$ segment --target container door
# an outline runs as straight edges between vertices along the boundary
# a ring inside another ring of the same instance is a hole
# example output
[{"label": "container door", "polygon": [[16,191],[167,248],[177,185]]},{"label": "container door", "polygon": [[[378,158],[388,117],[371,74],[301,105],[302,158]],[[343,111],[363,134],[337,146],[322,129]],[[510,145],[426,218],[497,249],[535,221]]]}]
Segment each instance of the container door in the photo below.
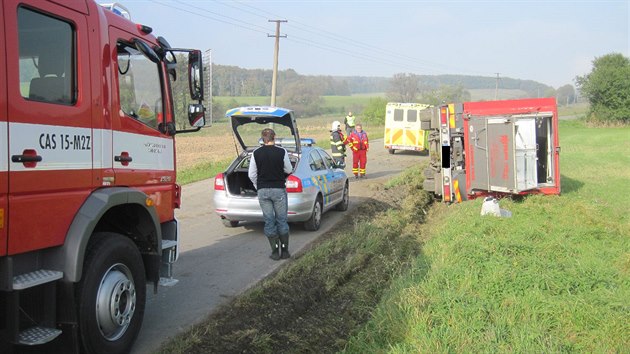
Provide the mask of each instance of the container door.
[{"label": "container door", "polygon": [[509,192],[516,189],[514,165],[514,126],[509,118],[487,118],[487,141],[488,163],[489,190],[503,192]]},{"label": "container door", "polygon": [[533,189],[537,187],[537,180],[538,176],[537,167],[536,123],[535,118],[524,118],[516,120],[514,124],[514,131],[515,137],[514,141],[515,145],[516,175],[516,191],[519,192]]},{"label": "container door", "polygon": [[468,157],[470,165],[470,169],[469,173],[470,177],[470,188],[473,190],[489,190],[488,152],[487,147],[488,141],[487,120],[483,118],[473,117],[469,122],[469,146],[470,156]]},{"label": "container door", "polygon": [[512,193],[517,193],[536,188],[537,182],[536,122],[534,118],[492,117],[472,118],[470,124],[470,142],[473,153],[471,159],[473,166],[471,173],[471,185],[472,189]]},{"label": "container door", "polygon": [[6,48],[7,112],[9,144],[8,149],[9,192],[8,239],[8,254],[15,254],[63,244],[69,226],[80,207],[93,188],[94,182],[93,165],[92,102],[89,86],[88,28],[85,16],[69,8],[38,0],[26,0],[18,2],[4,2]]}]

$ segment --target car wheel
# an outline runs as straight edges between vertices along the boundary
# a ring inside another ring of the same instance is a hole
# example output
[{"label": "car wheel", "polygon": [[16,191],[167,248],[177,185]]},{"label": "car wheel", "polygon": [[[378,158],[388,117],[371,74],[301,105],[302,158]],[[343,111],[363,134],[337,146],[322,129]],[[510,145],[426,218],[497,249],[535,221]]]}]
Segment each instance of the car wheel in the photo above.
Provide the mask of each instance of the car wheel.
[{"label": "car wheel", "polygon": [[390,148],[391,149],[388,149],[389,154],[394,154],[395,152],[395,150]]},{"label": "car wheel", "polygon": [[321,199],[322,198],[318,197],[315,202],[310,219],[304,222],[304,226],[305,230],[310,231],[315,231],[319,229],[321,224],[322,212],[322,204]]},{"label": "car wheel", "polygon": [[222,219],[222,222],[225,227],[232,227],[230,228],[236,227],[239,225],[239,221],[237,220]]},{"label": "car wheel", "polygon": [[349,201],[349,187],[347,182],[344,187],[342,199],[340,203],[335,206],[335,210],[340,211],[345,211],[348,209]]},{"label": "car wheel", "polygon": [[146,291],[145,270],[141,255],[136,245],[128,238],[119,234],[107,232],[94,234],[87,250],[83,268],[82,278],[77,287],[78,315],[80,338],[85,352],[94,353],[124,353],[129,351],[138,334],[142,324],[145,305]]}]

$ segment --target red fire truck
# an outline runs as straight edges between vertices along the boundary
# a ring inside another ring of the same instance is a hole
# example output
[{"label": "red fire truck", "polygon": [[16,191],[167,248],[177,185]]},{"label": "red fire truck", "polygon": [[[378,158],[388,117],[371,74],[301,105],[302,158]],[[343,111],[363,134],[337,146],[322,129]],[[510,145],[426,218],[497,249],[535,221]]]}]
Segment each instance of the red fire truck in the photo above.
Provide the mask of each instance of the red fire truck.
[{"label": "red fire truck", "polygon": [[558,119],[556,102],[554,98],[530,99],[476,102],[442,105],[434,110],[432,115],[428,115],[425,124],[430,129],[429,140],[430,165],[425,171],[424,189],[433,192],[445,202],[457,202],[482,196],[496,196],[519,195],[539,193],[544,194],[560,194]]},{"label": "red fire truck", "polygon": [[38,345],[53,341],[69,342],[72,350],[93,353],[121,353],[129,351],[141,327],[145,305],[146,283],[153,283],[155,292],[161,279],[168,281],[172,263],[177,259],[178,227],[173,211],[180,205],[180,189],[176,182],[175,142],[176,124],[171,86],[175,80],[178,58],[188,70],[187,78],[190,90],[187,131],[197,131],[205,124],[201,51],[171,48],[165,38],[152,36],[150,27],[133,23],[129,11],[117,4],[99,5],[92,0],[3,0],[0,5],[0,353],[21,350],[19,345]]}]

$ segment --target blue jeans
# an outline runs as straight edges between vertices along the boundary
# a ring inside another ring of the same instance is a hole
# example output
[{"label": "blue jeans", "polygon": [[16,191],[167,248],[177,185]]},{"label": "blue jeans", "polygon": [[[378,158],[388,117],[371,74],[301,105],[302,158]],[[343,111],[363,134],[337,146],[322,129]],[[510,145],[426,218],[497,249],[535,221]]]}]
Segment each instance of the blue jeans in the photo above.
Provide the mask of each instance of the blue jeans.
[{"label": "blue jeans", "polygon": [[269,237],[289,234],[289,227],[287,222],[288,202],[286,189],[282,188],[260,188],[257,193],[259,201],[263,214],[264,222],[265,222],[264,231],[265,236]]}]

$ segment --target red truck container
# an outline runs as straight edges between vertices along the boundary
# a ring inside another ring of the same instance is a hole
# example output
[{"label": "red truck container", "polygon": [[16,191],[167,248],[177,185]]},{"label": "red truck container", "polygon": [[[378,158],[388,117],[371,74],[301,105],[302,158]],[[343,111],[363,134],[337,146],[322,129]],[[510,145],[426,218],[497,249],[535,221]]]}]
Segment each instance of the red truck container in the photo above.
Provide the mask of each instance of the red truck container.
[{"label": "red truck container", "polygon": [[36,346],[56,340],[70,345],[64,352],[128,353],[142,325],[147,283],[157,284],[170,278],[172,263],[177,259],[178,225],[173,211],[180,205],[180,189],[176,182],[175,142],[176,124],[171,86],[179,58],[187,58],[188,77],[190,92],[188,111],[189,132],[204,126],[202,59],[200,50],[172,49],[162,37],[154,37],[150,27],[132,23],[128,10],[117,4],[99,6],[94,0],[3,0],[0,5],[0,352],[6,353],[23,346]]},{"label": "red truck container", "polygon": [[560,194],[558,119],[556,102],[554,98],[531,99],[473,102],[443,105],[434,109],[431,120],[429,139],[430,165],[425,171],[424,189],[434,193],[445,202],[458,202],[482,196],[491,196],[501,197],[509,195],[542,194]]}]

